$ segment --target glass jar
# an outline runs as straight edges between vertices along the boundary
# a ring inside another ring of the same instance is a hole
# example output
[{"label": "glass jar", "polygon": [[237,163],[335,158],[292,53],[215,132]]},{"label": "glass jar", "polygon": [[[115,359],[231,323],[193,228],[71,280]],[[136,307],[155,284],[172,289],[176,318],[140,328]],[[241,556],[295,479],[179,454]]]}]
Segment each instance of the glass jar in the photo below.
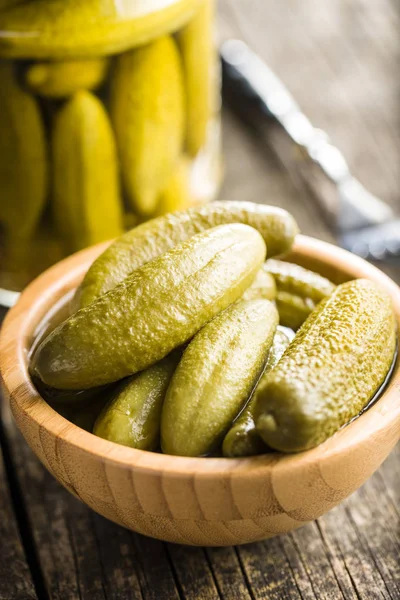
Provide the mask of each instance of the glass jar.
[{"label": "glass jar", "polygon": [[221,178],[220,143],[220,87],[219,64],[213,35],[215,0],[30,0],[0,0],[0,289],[0,304],[10,304],[9,290],[19,291],[43,269],[67,255],[88,246],[114,237],[148,218],[212,199],[217,193]]}]

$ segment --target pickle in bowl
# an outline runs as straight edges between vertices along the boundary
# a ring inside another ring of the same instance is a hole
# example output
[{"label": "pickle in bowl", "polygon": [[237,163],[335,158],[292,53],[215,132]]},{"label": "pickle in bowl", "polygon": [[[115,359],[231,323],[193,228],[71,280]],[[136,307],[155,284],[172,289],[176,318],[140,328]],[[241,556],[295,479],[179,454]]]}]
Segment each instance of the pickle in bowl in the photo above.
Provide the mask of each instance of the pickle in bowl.
[{"label": "pickle in bowl", "polygon": [[244,224],[221,225],[197,235],[135,271],[114,288],[61,323],[37,348],[31,362],[31,372],[46,384],[61,389],[83,389],[114,382],[147,368],[189,340],[211,319],[241,297],[254,280],[265,258],[266,248],[262,236],[254,229]]},{"label": "pickle in bowl", "polygon": [[276,295],[276,302],[280,318],[280,324],[295,330],[299,329],[307,318],[316,307],[320,301],[329,296],[335,289],[335,285],[326,278],[319,274],[292,263],[280,260],[272,259],[268,259],[263,268],[274,278],[277,290]]},{"label": "pickle in bowl", "polygon": [[[214,29],[216,18],[216,0],[155,0],[147,1],[83,0],[37,0],[33,3],[16,0],[0,0],[0,115],[1,158],[0,165],[0,195],[11,200],[2,202],[0,208],[0,289],[19,292],[41,272],[56,262],[60,256],[48,252],[41,264],[31,265],[31,245],[43,228],[49,228],[65,255],[119,236],[132,224],[214,200],[222,183],[221,104],[221,83]],[[3,302],[11,296],[5,292]]]},{"label": "pickle in bowl", "polygon": [[260,299],[239,302],[224,311],[203,327],[187,347],[170,383],[162,412],[161,445],[164,453],[187,456],[198,456],[207,455],[215,449],[232,422],[243,409],[263,370],[273,339],[278,321],[278,314],[273,304],[269,300]]},{"label": "pickle in bowl", "polygon": [[346,424],[362,410],[385,379],[393,360],[396,343],[396,331],[393,308],[390,298],[378,285],[368,280],[358,279],[341,285],[312,312],[301,328],[277,365],[269,374],[255,408],[255,419],[258,432],[268,445],[283,452],[298,452],[317,446]]},{"label": "pickle in bowl", "polygon": [[[42,396],[71,421],[105,439],[135,449],[189,457],[221,456],[237,459],[273,452],[293,453],[307,450],[319,445],[359,415],[386,380],[394,359],[396,342],[395,317],[390,297],[378,284],[366,279],[354,279],[337,287],[325,277],[295,264],[267,257],[267,253],[291,247],[298,229],[290,214],[271,207],[238,202],[221,202],[205,207],[196,207],[156,218],[117,238],[90,266],[75,295],[70,316],[65,315],[36,343],[30,365],[31,376]],[[281,300],[287,296],[289,300],[283,313]],[[298,311],[301,301],[308,310]]]}]

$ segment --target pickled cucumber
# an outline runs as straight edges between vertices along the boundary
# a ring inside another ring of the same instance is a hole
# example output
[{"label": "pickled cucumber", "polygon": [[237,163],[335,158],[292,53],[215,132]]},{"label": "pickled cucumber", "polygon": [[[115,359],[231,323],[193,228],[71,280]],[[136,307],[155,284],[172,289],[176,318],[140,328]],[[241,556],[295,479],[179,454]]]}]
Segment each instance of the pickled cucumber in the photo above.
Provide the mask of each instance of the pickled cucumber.
[{"label": "pickled cucumber", "polygon": [[273,276],[276,282],[278,290],[282,290],[295,295],[313,300],[316,304],[332,293],[336,286],[326,278],[317,273],[304,268],[296,264],[284,261],[273,259],[268,259],[264,265],[265,270]]},{"label": "pickled cucumber", "polygon": [[172,212],[188,209],[191,203],[190,182],[190,162],[188,158],[183,156],[180,159],[177,166],[174,171],[169,180],[166,187],[161,194],[155,212],[155,216],[160,216]]},{"label": "pickled cucumber", "polygon": [[311,448],[323,442],[362,410],[386,376],[394,355],[396,339],[394,314],[390,297],[374,282],[361,279],[342,284],[333,291],[332,295],[321,302],[305,322],[275,368],[270,372],[258,398],[255,410],[255,419],[258,432],[269,446],[284,452],[297,452]]},{"label": "pickled cucumber", "polygon": [[15,247],[20,245],[25,246],[27,240],[32,236],[39,222],[46,200],[48,185],[48,162],[45,134],[40,111],[35,99],[21,88],[17,81],[13,64],[0,61],[0,199],[0,224],[4,230],[6,243]]},{"label": "pickled cucumber", "polygon": [[276,296],[276,286],[274,278],[262,268],[258,273],[252,285],[247,289],[243,295],[242,300],[248,300],[262,298],[270,300],[274,300]]},{"label": "pickled cucumber", "polygon": [[296,331],[298,330],[317,305],[312,299],[303,297],[287,292],[278,290],[276,296],[276,303],[278,310],[281,324],[291,328]]},{"label": "pickled cucumber", "polygon": [[171,173],[177,166],[183,143],[185,115],[184,110],[184,89],[181,59],[174,39],[166,35],[148,45],[125,53],[117,58],[114,75],[111,85],[111,116],[116,136],[124,185],[129,200],[135,212],[145,216],[154,214],[161,191],[166,187]]},{"label": "pickled cucumber", "polygon": [[91,90],[97,88],[103,82],[106,75],[110,60],[102,58],[88,60],[50,61],[34,63],[27,68],[24,77],[26,84],[33,92],[42,96],[53,98],[58,98],[70,96],[81,90]]},{"label": "pickled cucumber", "polygon": [[285,326],[279,325],[277,329],[286,335],[286,336],[289,340],[290,343],[294,338],[296,334],[296,332],[291,328]]},{"label": "pickled cucumber", "polygon": [[119,192],[118,171],[115,144],[109,120],[101,102],[89,92],[82,91],[75,94],[61,109],[55,120],[53,134],[53,149],[54,187],[53,210],[56,226],[64,242],[66,251],[71,253],[90,245],[118,236],[122,233],[122,208]]},{"label": "pickled cucumber", "polygon": [[290,248],[298,231],[297,224],[289,213],[280,208],[247,202],[224,201],[226,202],[214,202],[204,206],[193,207],[185,211],[166,215],[145,223],[123,235],[106,250],[90,267],[72,302],[72,311],[88,305],[95,299],[112,288],[136,269],[198,233],[218,225],[229,223],[244,223],[256,228],[262,235],[267,245],[269,256],[283,253]]},{"label": "pickled cucumber", "polygon": [[277,260],[271,259],[265,263],[265,270],[273,276],[275,280],[277,288],[277,293],[276,302],[280,318],[280,324],[297,330],[311,313],[320,301],[331,294],[335,288],[334,284],[324,277],[316,273],[295,264]]},{"label": "pickled cucumber", "polygon": [[130,447],[145,450],[155,450],[159,444],[162,406],[169,383],[180,357],[180,352],[175,352],[158,363],[122,382],[111,399],[102,410],[95,423],[93,433],[105,439]]},{"label": "pickled cucumber", "polygon": [[254,410],[257,403],[258,397],[267,379],[268,372],[277,364],[290,342],[283,330],[278,328],[274,337],[272,346],[269,353],[265,370],[248,404],[225,436],[222,447],[223,455],[227,457],[251,456],[267,452],[268,448],[257,432],[254,420]]},{"label": "pickled cucumber", "polygon": [[207,322],[239,298],[253,281],[265,258],[266,250],[262,237],[255,229],[241,224],[219,226],[195,236],[137,270],[112,290],[62,323],[40,344],[33,357],[30,371],[48,385],[61,389],[85,389],[115,381],[149,367],[186,342]]},{"label": "pickled cucumber", "polygon": [[183,356],[172,378],[166,397],[162,413],[161,430],[161,445],[164,453],[185,456],[202,456],[211,453],[246,403],[264,368],[278,322],[278,316],[275,306],[268,300],[259,299],[236,303],[217,316],[197,334],[184,352]]},{"label": "pickled cucumber", "polygon": [[[68,57],[94,57],[117,53],[136,46],[142,45],[167,33],[178,29],[194,16],[197,8],[202,0],[179,0],[173,3],[169,0],[156,0],[136,2],[129,0],[42,0],[22,0],[17,5],[2,9],[0,13],[0,57],[15,58],[64,59]],[[15,2],[5,0],[1,0],[6,4]]]},{"label": "pickled cucumber", "polygon": [[191,156],[196,156],[206,142],[208,125],[212,117],[218,111],[218,92],[217,59],[214,35],[215,0],[203,0],[196,16],[182,29],[178,32],[177,37],[182,56],[184,68],[186,91],[187,122],[186,149]]}]

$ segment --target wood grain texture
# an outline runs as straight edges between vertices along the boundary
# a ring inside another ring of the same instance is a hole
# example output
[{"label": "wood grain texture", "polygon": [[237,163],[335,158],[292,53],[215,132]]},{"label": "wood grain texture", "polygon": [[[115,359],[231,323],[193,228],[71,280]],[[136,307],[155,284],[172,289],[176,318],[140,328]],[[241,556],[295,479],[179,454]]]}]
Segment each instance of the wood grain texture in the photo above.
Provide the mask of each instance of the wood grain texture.
[{"label": "wood grain texture", "polygon": [[[34,388],[28,374],[28,353],[38,327],[52,306],[78,284],[90,263],[105,248],[103,244],[72,256],[51,268],[25,290],[16,306],[10,310],[3,324],[0,341],[0,366],[5,389],[16,423],[31,447],[50,472],[72,493],[97,512],[117,523],[140,533],[168,541],[201,546],[221,546],[251,542],[287,532],[319,517],[355,491],[383,462],[400,437],[400,364],[396,368],[389,387],[377,404],[355,421],[317,448],[297,455],[274,454],[246,459],[194,458],[174,457],[131,449],[96,437],[71,424],[47,405]],[[400,327],[400,289],[383,273],[361,259],[332,245],[299,235],[289,259],[313,267],[336,282],[357,277],[371,278],[385,288],[391,296]]]},{"label": "wood grain texture", "polygon": [[[400,207],[398,184],[400,177],[400,145],[398,141],[400,126],[399,100],[400,96],[400,81],[396,76],[400,55],[399,33],[400,13],[398,0],[338,0],[334,2],[322,2],[318,0],[286,0],[278,5],[271,0],[225,0],[220,3],[220,38],[236,36],[242,38],[263,57],[288,87],[313,124],[326,130],[334,142],[344,153],[354,174],[373,192],[394,206]],[[242,177],[240,191],[246,186],[254,185],[253,191],[268,183],[268,176],[251,180]],[[238,166],[243,154],[238,149],[232,158]],[[292,192],[287,199],[294,208],[296,203]],[[248,153],[247,161],[257,159],[256,152]],[[272,169],[267,158],[264,163],[268,174]],[[277,186],[277,178],[271,173],[272,186]],[[318,222],[314,214],[313,225]],[[306,225],[304,232],[311,233]],[[229,177],[226,184],[231,188]],[[241,175],[236,171],[236,180]]]},{"label": "wood grain texture", "polygon": [[9,481],[6,474],[6,470],[2,448],[3,434],[1,424],[0,425],[0,600],[7,600],[11,598],[18,600],[36,599],[37,597],[33,583],[18,529],[17,521],[12,502],[12,497],[10,492]]},{"label": "wood grain texture", "polygon": [[[326,128],[345,154],[356,175],[375,192],[398,208],[399,130],[398,90],[399,26],[399,4],[397,0],[338,0],[334,2],[311,1],[277,3],[270,0],[219,0],[221,35],[242,37],[256,49],[282,77],[315,124]],[[204,563],[202,569],[212,568],[214,577],[210,593],[215,595],[215,581],[221,598],[232,598],[223,582],[230,581],[244,594],[239,598],[352,599],[400,598],[399,544],[400,540],[400,445],[379,470],[353,495],[316,522],[287,535],[234,549],[208,548],[216,561],[207,560],[205,551],[196,553],[196,561]],[[185,599],[180,581],[169,555],[171,546],[127,531],[96,515],[65,491],[41,465],[11,424],[7,422],[7,431],[50,598],[74,599],[89,598],[82,558],[75,561],[77,529],[90,540],[90,550],[102,564],[89,575],[98,579],[104,590],[102,598]],[[226,178],[221,197],[277,203],[293,212],[304,233],[331,241],[333,236],[321,219],[307,193],[284,173],[272,153],[253,132],[245,127],[227,110],[224,115],[224,139]],[[315,568],[321,550],[325,567],[327,556],[330,567],[326,585],[319,589],[321,579]],[[180,555],[182,574],[194,567],[183,551]],[[400,268],[384,268],[399,282]],[[129,586],[136,574],[141,583],[141,596],[137,596],[137,584]],[[196,587],[185,587],[186,594],[196,594]],[[94,523],[98,538],[91,533]],[[223,579],[217,567],[224,570]]]},{"label": "wood grain texture", "polygon": [[[397,600],[400,593],[400,565],[398,561],[400,538],[399,514],[400,498],[399,479],[400,445],[359,491],[323,517],[291,534],[236,548],[193,549],[168,544],[129,532],[96,515],[59,485],[43,467],[24,442],[21,435],[10,421],[7,435],[14,453],[16,474],[23,485],[24,498],[50,599],[62,600],[67,599],[91,600],[94,586],[88,587],[87,580],[98,580],[103,591],[99,598],[120,599],[170,600],[203,597],[247,600],[253,598],[258,600],[287,598],[298,599],[342,598],[374,600],[379,597]],[[378,544],[389,570],[380,572],[376,565],[375,549]],[[84,560],[88,547],[92,557]],[[87,543],[78,544],[84,534]],[[319,571],[323,566],[323,581]]]}]

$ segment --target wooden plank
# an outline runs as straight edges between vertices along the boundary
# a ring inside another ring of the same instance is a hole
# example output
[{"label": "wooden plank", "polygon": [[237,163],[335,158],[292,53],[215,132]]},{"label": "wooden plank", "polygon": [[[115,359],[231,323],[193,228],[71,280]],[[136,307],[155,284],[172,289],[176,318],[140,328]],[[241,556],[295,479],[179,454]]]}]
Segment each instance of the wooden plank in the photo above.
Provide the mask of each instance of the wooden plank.
[{"label": "wooden plank", "polygon": [[168,550],[176,575],[181,595],[186,600],[219,600],[220,596],[212,571],[208,562],[203,548],[189,547],[172,544],[168,544]]},{"label": "wooden plank", "polygon": [[399,513],[395,502],[399,495],[398,480],[391,474],[400,457],[400,445],[381,469],[351,498],[319,520],[289,535],[234,549],[204,549],[165,544],[133,534],[93,513],[59,486],[38,462],[15,431],[12,435],[16,471],[25,491],[26,507],[33,532],[50,598],[128,598],[161,599],[178,598],[206,600],[222,598],[243,599],[318,598],[397,598],[400,593],[400,568],[397,558],[400,552]]},{"label": "wooden plank", "polygon": [[232,600],[250,600],[253,596],[244,572],[242,568],[236,548],[229,547],[227,548],[207,548],[206,553],[210,566],[212,570],[217,587],[222,598],[228,598]]},{"label": "wooden plank", "polygon": [[[282,539],[282,546],[292,568],[299,589],[303,598],[311,598],[318,597],[324,600],[331,598],[343,598],[341,587],[331,566],[323,539],[319,535],[317,523],[313,523],[308,526],[287,536]],[[351,598],[350,594],[347,598]]]},{"label": "wooden plank", "polygon": [[[165,545],[162,542],[134,534],[109,522],[98,515],[94,515],[95,526],[106,585],[107,598],[125,600],[127,590],[134,590],[136,595],[132,594],[129,598],[143,598],[147,600],[157,600],[164,597],[173,600],[179,600],[179,595]],[[139,584],[140,594],[136,583],[136,578]]]},{"label": "wooden plank", "polygon": [[[254,600],[264,600],[266,597],[269,600],[294,600],[302,597],[300,590],[290,564],[282,548],[281,541],[279,537],[256,544],[251,544],[238,548],[238,554],[251,589]],[[315,598],[314,594],[310,597]]]},{"label": "wooden plank", "polygon": [[400,593],[399,585],[400,579],[398,559],[399,553],[399,516],[390,504],[391,488],[383,483],[382,474],[390,469],[394,461],[398,461],[400,456],[399,445],[379,471],[355,494],[344,503],[318,521],[318,527],[333,568],[339,581],[344,584],[345,597],[352,597],[353,588],[361,598],[371,599],[378,598],[397,598]]},{"label": "wooden plank", "polygon": [[[388,490],[379,472],[375,477],[371,479],[360,491],[358,498],[350,497],[347,508],[351,524],[357,532],[357,536],[365,554],[369,558],[375,581],[383,583],[381,592],[384,597],[393,598],[400,598],[400,531],[399,504],[394,504]],[[400,460],[400,449],[398,446],[397,453],[393,453],[389,460],[389,464]],[[399,494],[399,482],[391,492]],[[391,467],[385,466],[386,471]]]},{"label": "wooden plank", "polygon": [[23,499],[40,561],[43,577],[49,598],[56,600],[102,600],[108,598],[130,599],[134,600],[166,598],[173,600],[179,597],[172,570],[163,543],[136,535],[98,516],[61,487],[37,460],[13,424],[8,423],[7,436],[12,451],[14,468],[23,492]]},{"label": "wooden plank", "polygon": [[333,140],[343,151],[353,171],[370,190],[400,208],[398,185],[400,177],[400,146],[398,142],[399,122],[398,100],[400,89],[397,73],[400,50],[398,35],[400,20],[399,4],[394,0],[377,0],[372,3],[367,0],[324,2],[317,0],[286,0],[278,5],[272,0],[227,0],[220,3],[221,37],[239,36],[249,43],[268,63],[282,79],[314,124],[327,130]]},{"label": "wooden plank", "polygon": [[[106,598],[151,600],[188,599],[253,599],[388,598],[394,600],[400,597],[399,551],[400,447],[395,451],[379,471],[351,498],[316,522],[286,536],[235,549],[195,549],[165,544],[133,534],[94,514],[59,486],[38,462],[10,424],[7,431],[16,473],[24,494],[24,502],[49,597],[57,600]],[[222,37],[242,35],[279,74],[317,125],[325,127],[345,153],[355,173],[373,191],[394,204],[398,201],[399,157],[398,130],[398,8],[395,0],[342,0],[332,3],[316,0],[288,1],[279,5],[271,0],[220,0]],[[272,152],[259,137],[226,112],[224,118],[226,169],[226,181],[221,197],[269,202],[280,205],[292,211],[304,232],[325,239],[334,239],[321,220],[313,203],[282,171]],[[4,585],[1,568],[5,562],[8,576],[14,559],[1,548],[0,585]],[[26,583],[17,559],[15,573]],[[10,524],[2,518],[0,529]],[[29,598],[29,592],[15,598]]]},{"label": "wooden plank", "polygon": [[24,549],[21,540],[11,498],[2,449],[0,444],[0,600],[18,600],[35,599],[37,598],[30,570],[25,555]]},{"label": "wooden plank", "polygon": [[[221,38],[240,36],[263,56],[295,95],[304,110],[317,126],[324,127],[344,152],[354,172],[373,191],[394,205],[399,203],[398,186],[400,158],[398,107],[399,83],[392,83],[399,53],[398,36],[398,6],[393,2],[377,2],[372,5],[366,1],[326,3],[310,0],[300,3],[293,0],[279,4],[261,0],[254,2],[224,2],[220,4]],[[239,555],[256,597],[359,598],[399,597],[398,548],[399,517],[392,508],[399,505],[399,487],[395,472],[385,465],[357,494],[314,524],[281,538],[279,547],[274,539],[248,549],[240,547]],[[278,204],[292,211],[304,233],[331,241],[333,235],[324,227],[314,206],[300,188],[295,194],[288,181],[280,182],[273,175],[274,159],[259,134],[243,129],[230,114],[226,119],[225,138],[229,158],[225,196],[251,200],[255,198]],[[384,268],[387,273],[400,278],[399,268]],[[377,20],[382,36],[377,36],[373,23]],[[381,518],[378,525],[374,512],[378,505]],[[392,464],[395,454],[386,462]],[[382,127],[382,111],[386,122]],[[386,485],[378,485],[381,477]],[[279,576],[283,567],[285,577]]]},{"label": "wooden plank", "polygon": [[[286,598],[320,599],[324,598],[367,599],[388,598],[394,600],[400,596],[400,567],[398,558],[400,554],[400,521],[398,508],[399,492],[398,478],[389,483],[385,474],[393,472],[393,465],[398,464],[400,456],[400,444],[381,468],[359,491],[319,520],[288,535],[253,545],[239,548],[238,552],[256,598]],[[396,505],[392,498],[398,499]]]},{"label": "wooden plank", "polygon": [[302,232],[329,241],[334,241],[333,235],[316,212],[314,202],[300,189],[296,189],[290,178],[282,176],[282,168],[273,154],[263,141],[255,137],[251,129],[243,126],[230,112],[226,111],[223,118],[225,156],[229,158],[226,162],[226,178],[221,193],[221,198],[237,200],[243,200],[278,205],[292,213],[299,225]]}]

